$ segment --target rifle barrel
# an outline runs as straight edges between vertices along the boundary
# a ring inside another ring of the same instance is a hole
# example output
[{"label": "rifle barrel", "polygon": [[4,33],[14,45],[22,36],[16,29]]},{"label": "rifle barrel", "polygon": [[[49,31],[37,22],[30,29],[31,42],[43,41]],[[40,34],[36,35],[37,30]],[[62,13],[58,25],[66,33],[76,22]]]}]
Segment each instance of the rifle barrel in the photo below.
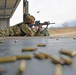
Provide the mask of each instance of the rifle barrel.
[{"label": "rifle barrel", "polygon": [[55,24],[55,23],[43,22],[45,23],[34,24],[30,24],[30,26],[37,26],[44,25]]},{"label": "rifle barrel", "polygon": [[49,23],[52,24],[56,24],[54,23]]}]

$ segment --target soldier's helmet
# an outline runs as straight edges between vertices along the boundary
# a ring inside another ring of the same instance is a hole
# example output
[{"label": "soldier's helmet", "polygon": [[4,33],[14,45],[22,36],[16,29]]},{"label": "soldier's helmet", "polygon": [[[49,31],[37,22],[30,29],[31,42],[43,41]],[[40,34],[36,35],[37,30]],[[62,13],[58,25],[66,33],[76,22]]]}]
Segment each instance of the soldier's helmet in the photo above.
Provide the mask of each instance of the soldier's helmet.
[{"label": "soldier's helmet", "polygon": [[31,15],[27,15],[25,18],[25,23],[28,24],[33,24],[35,21],[35,17]]}]

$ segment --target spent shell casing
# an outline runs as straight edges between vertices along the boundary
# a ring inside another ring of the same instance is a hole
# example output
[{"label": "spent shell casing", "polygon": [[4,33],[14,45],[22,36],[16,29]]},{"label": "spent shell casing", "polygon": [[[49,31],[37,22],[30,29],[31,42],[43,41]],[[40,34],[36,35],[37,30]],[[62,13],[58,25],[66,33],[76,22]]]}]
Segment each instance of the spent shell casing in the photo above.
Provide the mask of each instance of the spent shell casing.
[{"label": "spent shell casing", "polygon": [[72,57],[72,52],[74,51],[67,50],[61,49],[63,50],[58,51],[62,54],[68,55]]},{"label": "spent shell casing", "polygon": [[58,64],[64,64],[64,62],[59,59],[55,57],[51,56],[51,58],[50,58],[53,63]]},{"label": "spent shell casing", "polygon": [[34,51],[38,48],[27,47],[26,48],[22,48],[22,51]]},{"label": "spent shell casing", "polygon": [[51,55],[50,55],[46,53],[40,52],[38,53],[44,55],[45,58],[51,58]]},{"label": "spent shell casing", "polygon": [[33,58],[33,55],[31,54],[29,55],[17,55],[16,58],[19,59],[29,59]]},{"label": "spent shell casing", "polygon": [[55,68],[55,73],[54,71],[55,74],[53,75],[62,75],[62,65],[61,64],[57,64]]},{"label": "spent shell casing", "polygon": [[71,54],[72,57],[76,56],[76,51],[73,51]]},{"label": "spent shell casing", "polygon": [[36,46],[43,47],[47,45],[44,44],[39,44]]},{"label": "spent shell casing", "polygon": [[69,58],[62,56],[61,58],[64,62],[65,64],[70,65],[72,64],[72,60]]},{"label": "spent shell casing", "polygon": [[26,67],[26,61],[25,60],[21,60],[19,67],[19,73],[23,73],[25,71]]},{"label": "spent shell casing", "polygon": [[39,59],[45,59],[45,56],[41,54],[37,53],[37,55],[35,52],[34,56]]},{"label": "spent shell casing", "polygon": [[8,57],[0,57],[0,63],[4,62],[2,63],[6,62],[9,62],[16,61],[17,58],[14,56],[10,56]]}]

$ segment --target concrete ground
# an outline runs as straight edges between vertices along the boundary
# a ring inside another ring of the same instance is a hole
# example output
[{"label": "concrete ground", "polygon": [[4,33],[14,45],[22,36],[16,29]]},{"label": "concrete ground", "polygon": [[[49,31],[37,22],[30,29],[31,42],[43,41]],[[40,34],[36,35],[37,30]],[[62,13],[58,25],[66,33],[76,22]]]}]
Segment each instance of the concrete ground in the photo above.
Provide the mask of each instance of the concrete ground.
[{"label": "concrete ground", "polygon": [[[36,53],[41,52],[47,53],[54,56],[58,58],[60,58],[61,54],[60,55],[59,50],[61,50],[61,48],[69,50],[74,51],[76,50],[76,39],[70,38],[58,38],[42,37],[0,37],[0,40],[4,41],[2,42],[4,43],[0,43],[0,57],[12,56],[17,55],[23,55],[32,54]],[[33,57],[31,60],[26,60],[26,68],[25,73],[24,71],[22,75],[54,75],[55,69],[56,64],[54,64],[51,62],[52,61],[48,59],[40,60]],[[18,61],[5,63],[0,63],[0,66],[5,68],[6,72],[2,74],[5,75],[19,75],[18,73],[18,69],[20,62],[20,60],[16,60]],[[73,62],[72,65],[65,65],[62,67],[62,71],[63,75],[76,75],[76,57],[72,58],[71,58]],[[36,47],[37,49],[36,51],[30,52],[22,52],[21,49],[25,47]],[[42,43],[47,45],[44,47],[38,47],[37,44],[40,44],[38,43]],[[15,43],[15,41],[16,40],[19,42]]]}]

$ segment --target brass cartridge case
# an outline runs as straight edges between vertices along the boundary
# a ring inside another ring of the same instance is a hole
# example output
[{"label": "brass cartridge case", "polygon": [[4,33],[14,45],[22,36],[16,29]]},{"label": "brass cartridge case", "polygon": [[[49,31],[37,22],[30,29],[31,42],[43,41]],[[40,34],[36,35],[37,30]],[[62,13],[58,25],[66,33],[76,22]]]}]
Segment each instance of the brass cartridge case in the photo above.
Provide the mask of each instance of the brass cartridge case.
[{"label": "brass cartridge case", "polygon": [[73,51],[66,50],[62,49],[61,51],[58,51],[62,54],[68,55],[72,57],[72,53]]},{"label": "brass cartridge case", "polygon": [[57,64],[60,64],[60,62],[57,58],[53,57],[51,57],[51,61]]},{"label": "brass cartridge case", "polygon": [[63,64],[65,63],[61,60],[52,56],[50,58],[53,63],[58,64]]},{"label": "brass cartridge case", "polygon": [[72,64],[72,60],[69,58],[62,56],[61,58],[64,62],[65,64],[70,65]]},{"label": "brass cartridge case", "polygon": [[16,61],[17,58],[14,56],[11,56],[7,57],[0,57],[0,63],[5,62],[9,62]]},{"label": "brass cartridge case", "polygon": [[17,55],[16,58],[19,59],[30,59],[34,56],[31,54],[29,55]]},{"label": "brass cartridge case", "polygon": [[45,59],[45,56],[41,54],[38,53],[37,55],[36,53],[34,54],[36,58],[41,59]]},{"label": "brass cartridge case", "polygon": [[22,51],[34,51],[38,48],[27,47],[26,48],[22,48]]},{"label": "brass cartridge case", "polygon": [[43,47],[47,45],[44,44],[39,44],[36,46]]},{"label": "brass cartridge case", "polygon": [[61,64],[57,64],[55,68],[55,70],[54,75],[62,75],[62,65]]},{"label": "brass cartridge case", "polygon": [[50,56],[49,54],[40,52],[39,54],[44,55],[45,58],[51,58],[51,54]]},{"label": "brass cartridge case", "polygon": [[76,51],[73,51],[71,54],[72,57],[76,56]]},{"label": "brass cartridge case", "polygon": [[26,67],[26,61],[25,60],[21,60],[19,67],[19,73],[23,73],[25,71]]}]

